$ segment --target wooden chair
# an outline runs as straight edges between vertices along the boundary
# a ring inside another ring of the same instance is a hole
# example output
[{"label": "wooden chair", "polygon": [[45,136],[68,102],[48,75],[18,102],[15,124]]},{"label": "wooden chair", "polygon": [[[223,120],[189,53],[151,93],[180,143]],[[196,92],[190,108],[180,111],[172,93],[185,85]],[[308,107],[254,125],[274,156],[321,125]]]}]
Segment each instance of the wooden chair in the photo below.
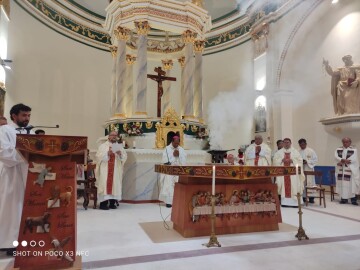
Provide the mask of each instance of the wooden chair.
[{"label": "wooden chair", "polygon": [[[324,207],[325,208],[326,208],[325,195],[325,188],[322,187],[322,181],[323,173],[320,171],[304,171],[305,177],[305,190],[306,206],[308,206],[309,197],[308,191],[316,191],[311,193],[312,196],[311,197],[315,198],[319,198],[320,202],[320,206],[322,205],[322,201],[323,199]],[[313,176],[318,178],[319,180],[319,185],[317,186],[306,186],[308,176]],[[313,196],[315,192],[317,192],[316,196]]]},{"label": "wooden chair", "polygon": [[330,177],[329,175],[330,183],[330,189],[331,197],[331,201],[335,200],[335,194],[338,194],[335,191],[336,183],[335,170],[331,170],[329,171]]},{"label": "wooden chair", "polygon": [[95,185],[96,180],[95,176],[95,172],[96,164],[89,164],[87,165],[86,174],[86,179],[84,180],[78,180],[77,183],[79,185],[83,185],[83,189],[78,189],[78,197],[82,197],[84,198],[83,207],[87,210],[89,203],[90,199],[94,201],[93,209],[97,209],[97,189]]}]

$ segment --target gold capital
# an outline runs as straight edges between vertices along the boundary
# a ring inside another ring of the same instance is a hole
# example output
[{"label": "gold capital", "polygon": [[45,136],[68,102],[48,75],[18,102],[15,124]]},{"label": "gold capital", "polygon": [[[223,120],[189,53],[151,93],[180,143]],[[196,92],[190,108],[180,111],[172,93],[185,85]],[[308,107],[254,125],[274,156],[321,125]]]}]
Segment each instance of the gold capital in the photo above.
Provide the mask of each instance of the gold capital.
[{"label": "gold capital", "polygon": [[204,48],[205,42],[204,40],[195,40],[194,43],[194,48],[195,52],[203,52]]},{"label": "gold capital", "polygon": [[115,58],[117,55],[117,46],[110,46],[109,48],[113,58]]},{"label": "gold capital", "polygon": [[126,57],[126,63],[129,65],[135,64],[133,63],[136,61],[136,57],[129,54],[127,54]]},{"label": "gold capital", "polygon": [[193,43],[195,39],[196,35],[196,33],[195,33],[190,30],[186,30],[182,35],[182,40],[183,38],[184,43]]},{"label": "gold capital", "polygon": [[130,30],[127,28],[123,28],[125,27],[118,26],[114,31],[114,33],[117,39],[119,40],[123,40],[127,41],[129,38],[130,34]]},{"label": "gold capital", "polygon": [[204,8],[204,5],[203,0],[192,0],[192,3],[202,8]]},{"label": "gold capital", "polygon": [[178,61],[183,69],[185,65],[185,56],[183,56],[179,58]]},{"label": "gold capital", "polygon": [[167,70],[171,70],[173,66],[173,60],[169,59],[164,59],[166,60],[162,60],[162,65],[163,69],[167,71]]},{"label": "gold capital", "polygon": [[135,21],[135,26],[137,30],[137,33],[140,35],[147,35],[150,29],[150,25],[149,25],[148,21],[137,21],[136,23]]}]

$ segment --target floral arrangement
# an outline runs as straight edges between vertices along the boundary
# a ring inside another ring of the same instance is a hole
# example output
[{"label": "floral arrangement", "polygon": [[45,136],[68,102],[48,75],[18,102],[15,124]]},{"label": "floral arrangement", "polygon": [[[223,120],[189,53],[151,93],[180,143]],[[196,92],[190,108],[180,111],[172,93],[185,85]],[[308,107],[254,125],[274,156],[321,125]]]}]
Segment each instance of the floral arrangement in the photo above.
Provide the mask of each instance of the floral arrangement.
[{"label": "floral arrangement", "polygon": [[129,124],[124,125],[124,130],[128,136],[139,136],[143,134],[143,130],[141,128],[141,124],[139,124],[135,123],[137,124],[127,125]]}]

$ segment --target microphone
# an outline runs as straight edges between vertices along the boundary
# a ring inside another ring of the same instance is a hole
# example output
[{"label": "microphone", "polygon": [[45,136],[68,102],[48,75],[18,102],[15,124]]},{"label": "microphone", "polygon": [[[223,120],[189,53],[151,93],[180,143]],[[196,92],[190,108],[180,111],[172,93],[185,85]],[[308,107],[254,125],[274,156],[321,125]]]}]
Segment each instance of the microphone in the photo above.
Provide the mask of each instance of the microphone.
[{"label": "microphone", "polygon": [[27,134],[30,134],[30,131],[35,128],[59,128],[59,125],[51,126],[35,126],[29,125],[25,127],[20,127],[15,129],[19,131],[24,130],[26,130]]},{"label": "microphone", "polygon": [[171,162],[170,162],[167,150],[167,148],[165,148],[167,156],[168,162],[164,163],[164,165],[171,165]]}]

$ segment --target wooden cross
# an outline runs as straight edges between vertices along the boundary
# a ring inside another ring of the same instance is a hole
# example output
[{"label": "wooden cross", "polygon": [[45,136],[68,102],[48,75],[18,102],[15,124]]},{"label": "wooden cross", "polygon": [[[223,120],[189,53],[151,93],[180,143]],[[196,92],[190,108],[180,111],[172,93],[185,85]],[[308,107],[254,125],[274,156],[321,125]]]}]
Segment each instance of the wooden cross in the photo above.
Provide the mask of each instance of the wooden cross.
[{"label": "wooden cross", "polygon": [[157,112],[157,117],[161,117],[161,98],[163,94],[163,89],[162,82],[166,80],[171,81],[176,81],[176,78],[174,77],[169,77],[165,76],[166,74],[167,73],[160,68],[162,67],[158,67],[153,70],[159,74],[155,75],[148,74],[147,77],[157,82],[158,84],[158,93]]}]

